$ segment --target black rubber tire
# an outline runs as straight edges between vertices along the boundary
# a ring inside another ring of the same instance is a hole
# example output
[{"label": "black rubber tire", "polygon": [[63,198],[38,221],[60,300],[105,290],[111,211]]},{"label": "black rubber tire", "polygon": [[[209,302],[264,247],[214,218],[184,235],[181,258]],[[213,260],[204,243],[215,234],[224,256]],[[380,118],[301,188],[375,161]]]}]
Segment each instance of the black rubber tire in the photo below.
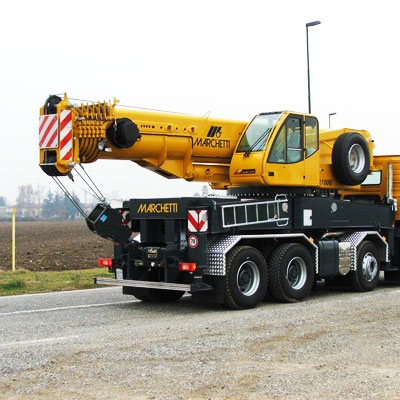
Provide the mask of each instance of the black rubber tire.
[{"label": "black rubber tire", "polygon": [[226,255],[226,272],[224,286],[224,303],[226,307],[233,309],[248,309],[256,307],[264,298],[266,294],[268,286],[268,274],[266,262],[261,252],[254,248],[249,246],[236,246]]},{"label": "black rubber tire", "polygon": [[[365,180],[369,172],[370,164],[370,158],[369,149],[366,141],[359,133],[346,133],[339,136],[335,141],[332,152],[332,167],[334,175],[339,182],[345,185],[359,185]],[[349,152],[353,145],[359,145],[364,153],[365,161],[364,167],[359,171],[354,171],[350,165],[349,158]]]},{"label": "black rubber tire", "polygon": [[166,290],[154,289],[148,289],[149,293],[148,297],[150,301],[154,302],[161,303],[173,302],[178,300],[183,296],[185,292],[183,291]]},{"label": "black rubber tire", "polygon": [[[359,247],[357,253],[357,269],[350,272],[351,281],[351,285],[353,290],[358,292],[362,292],[371,291],[377,287],[379,279],[380,264],[379,259],[379,255],[378,251],[376,247],[372,242],[368,241],[363,241]],[[363,267],[364,257],[369,254],[372,255],[375,259],[377,271],[373,278],[369,279],[364,275],[363,271]]]},{"label": "black rubber tire", "polygon": [[[314,283],[314,263],[309,251],[305,246],[295,243],[286,243],[279,246],[272,254],[268,264],[269,280],[269,292],[275,300],[282,302],[295,302],[305,299],[310,293]],[[288,272],[288,267],[294,263],[299,263],[303,266],[301,274],[303,274],[303,283],[299,282],[300,287],[294,287],[289,283]]]},{"label": "black rubber tire", "polygon": [[[260,250],[265,260],[269,260],[270,256],[274,250],[277,246],[275,243],[269,242]],[[263,301],[266,302],[272,302],[275,300],[269,292],[267,287],[267,291],[265,296],[264,297]],[[268,263],[267,265],[267,270],[268,268]]]}]

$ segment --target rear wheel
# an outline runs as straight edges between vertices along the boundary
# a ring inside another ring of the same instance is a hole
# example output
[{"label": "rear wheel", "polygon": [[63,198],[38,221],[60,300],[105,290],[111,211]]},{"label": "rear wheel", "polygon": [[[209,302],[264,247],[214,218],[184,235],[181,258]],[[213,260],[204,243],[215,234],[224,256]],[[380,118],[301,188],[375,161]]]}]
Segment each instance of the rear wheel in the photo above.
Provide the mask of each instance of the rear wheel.
[{"label": "rear wheel", "polygon": [[228,254],[226,260],[226,272],[224,289],[225,299],[225,304],[228,308],[237,309],[247,309],[255,307],[262,301],[266,294],[267,288],[267,281],[268,277],[266,261],[260,252],[255,248],[248,246],[235,246]]},{"label": "rear wheel", "polygon": [[307,248],[302,245],[295,243],[288,243],[280,245],[272,254],[269,263],[269,291],[273,298],[279,301],[286,302],[293,302],[301,300],[305,298],[310,294],[314,281],[314,264]]},{"label": "rear wheel", "polygon": [[368,241],[363,241],[359,247],[357,253],[357,269],[350,272],[352,287],[355,291],[362,292],[373,290],[378,284],[380,267],[378,250],[372,242]]}]

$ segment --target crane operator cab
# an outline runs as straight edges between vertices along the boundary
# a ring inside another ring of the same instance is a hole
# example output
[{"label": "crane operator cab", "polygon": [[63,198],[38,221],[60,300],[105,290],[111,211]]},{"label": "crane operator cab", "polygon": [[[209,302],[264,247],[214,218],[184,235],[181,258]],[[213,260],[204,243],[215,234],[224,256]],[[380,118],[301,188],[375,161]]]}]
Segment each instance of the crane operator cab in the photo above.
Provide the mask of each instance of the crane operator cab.
[{"label": "crane operator cab", "polygon": [[250,122],[239,141],[232,159],[230,170],[230,177],[232,186],[287,186],[314,187],[319,184],[319,154],[318,150],[319,138],[319,132],[318,121],[314,116],[289,112],[260,113]]}]

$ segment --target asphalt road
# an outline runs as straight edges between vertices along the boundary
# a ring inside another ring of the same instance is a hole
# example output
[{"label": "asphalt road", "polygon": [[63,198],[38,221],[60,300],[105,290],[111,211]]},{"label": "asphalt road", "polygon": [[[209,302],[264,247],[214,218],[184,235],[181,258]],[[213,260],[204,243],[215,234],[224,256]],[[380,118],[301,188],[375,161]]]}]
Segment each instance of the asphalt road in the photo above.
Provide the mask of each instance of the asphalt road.
[{"label": "asphalt road", "polygon": [[39,398],[71,399],[194,398],[262,398],[285,399],[320,398],[352,398],[400,399],[400,288],[382,283],[376,291],[362,294],[323,288],[314,293],[307,301],[294,304],[264,303],[254,310],[230,311],[218,306],[194,304],[189,296],[174,304],[163,305],[142,303],[122,294],[120,288],[112,288],[7,297],[0,298],[0,399]]}]

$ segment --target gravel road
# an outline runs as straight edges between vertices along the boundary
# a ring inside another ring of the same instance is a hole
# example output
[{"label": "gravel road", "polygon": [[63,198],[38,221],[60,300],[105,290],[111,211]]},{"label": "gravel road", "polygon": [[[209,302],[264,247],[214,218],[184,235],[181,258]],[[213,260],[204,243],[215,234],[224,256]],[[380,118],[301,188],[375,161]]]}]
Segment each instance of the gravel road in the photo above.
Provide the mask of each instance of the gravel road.
[{"label": "gravel road", "polygon": [[194,304],[189,296],[174,304],[163,305],[145,304],[121,295],[119,288],[112,288],[0,298],[0,399],[179,399],[200,398],[259,399],[400,399],[400,288],[383,283],[375,292],[362,294],[320,287],[307,301],[294,304],[264,303],[254,310],[230,311],[221,307]]}]

